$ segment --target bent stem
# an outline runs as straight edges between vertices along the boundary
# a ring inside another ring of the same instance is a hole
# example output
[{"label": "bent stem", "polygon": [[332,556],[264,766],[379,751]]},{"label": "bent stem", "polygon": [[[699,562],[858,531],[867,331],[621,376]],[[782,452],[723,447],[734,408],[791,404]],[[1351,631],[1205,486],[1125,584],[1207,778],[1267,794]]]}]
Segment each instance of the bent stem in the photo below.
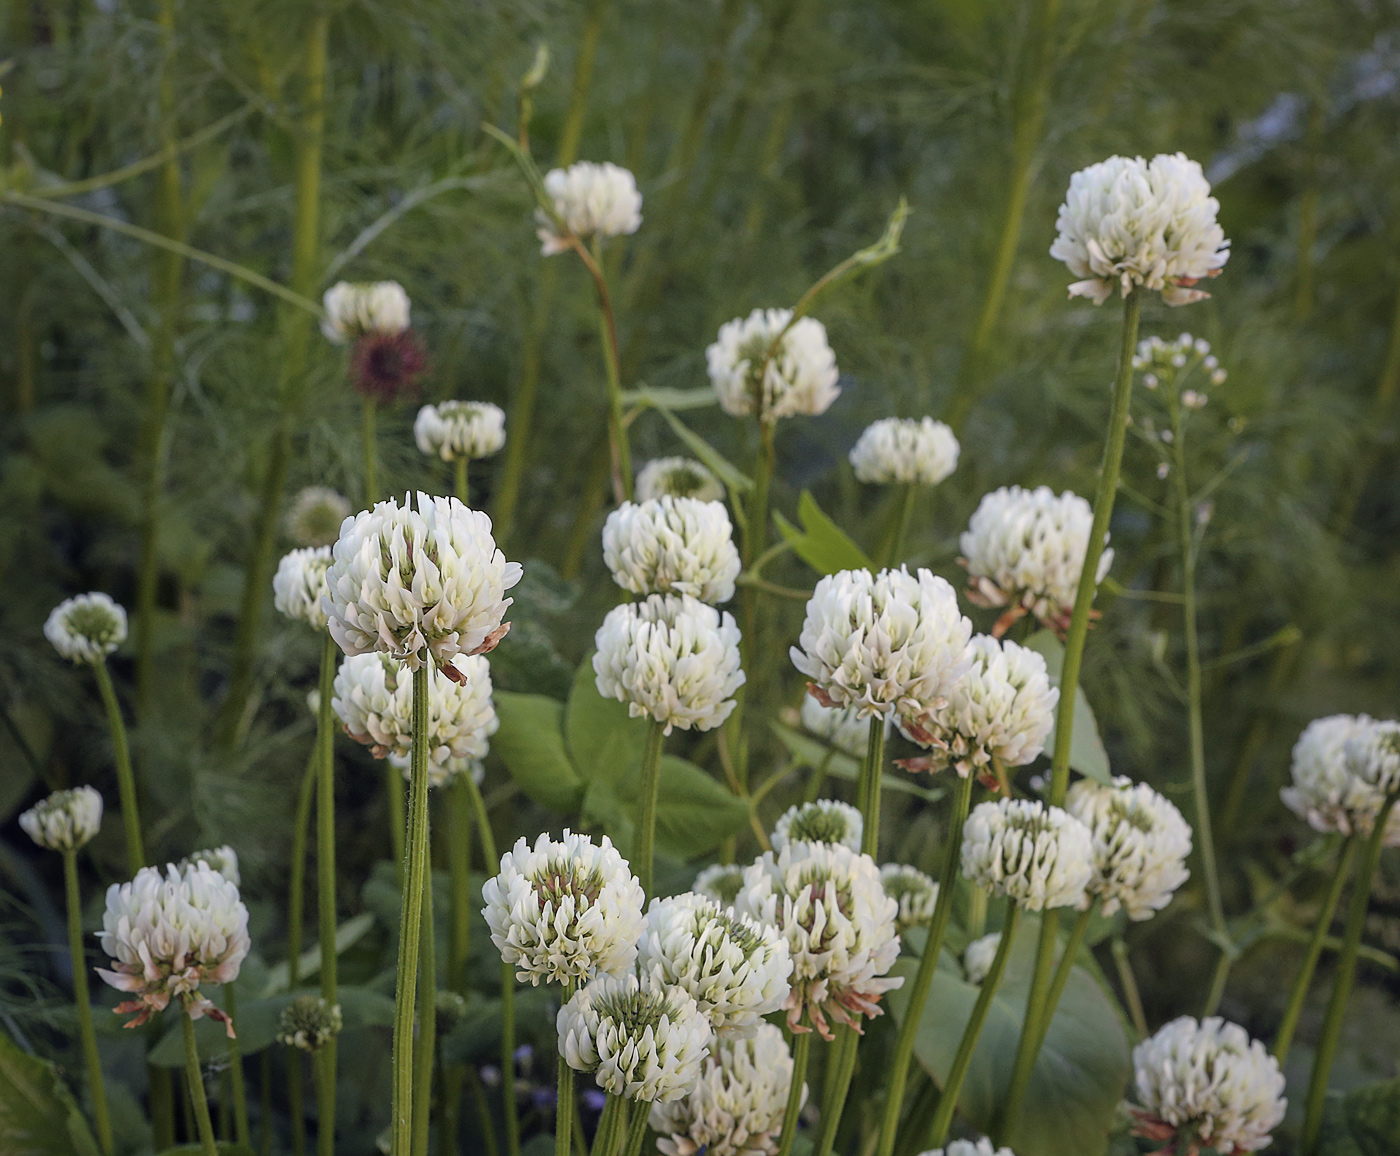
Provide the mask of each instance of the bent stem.
[{"label": "bent stem", "polygon": [[946,841],[944,860],[935,907],[918,970],[909,989],[909,1000],[900,1026],[890,1070],[887,1093],[876,1156],[889,1156],[893,1153],[915,1040],[937,966],[950,916],[959,871],[963,828],[970,806],[973,781],[971,775],[958,777]]},{"label": "bent stem", "polygon": [[187,1010],[182,1007],[180,1015],[182,1035],[186,1061],[186,1074],[203,1156],[218,1156],[197,1049],[192,1020]]},{"label": "bent stem", "polygon": [[650,895],[653,890],[654,851],[656,816],[660,782],[660,763],[664,738],[664,727],[661,722],[653,720],[650,725],[643,754],[642,771],[641,810],[634,867],[644,893]]},{"label": "bent stem", "polygon": [[839,1026],[837,1040],[829,1052],[828,1065],[820,1117],[820,1131],[814,1150],[817,1156],[831,1156],[855,1067],[860,1034],[855,1028],[844,1024]]},{"label": "bent stem", "polygon": [[127,734],[120,706],[105,661],[99,659],[92,667],[105,709],[113,744],[127,854],[128,872],[133,877],[146,864],[134,777]]},{"label": "bent stem", "polygon": [[1012,901],[1008,907],[999,945],[991,966],[984,980],[942,1092],[929,1134],[928,1148],[943,1148],[979,1036],[1002,978],[1021,915],[1021,908]]},{"label": "bent stem", "polygon": [[78,882],[76,852],[67,849],[63,854],[70,958],[72,967],[74,1000],[77,1005],[81,1043],[86,1066],[97,1136],[103,1156],[113,1156],[113,1140],[104,1081],[93,1021],[81,926],[81,902]]},{"label": "bent stem", "polygon": [[878,858],[882,773],[884,758],[886,721],[883,715],[872,717],[869,721],[866,755],[862,766],[857,795],[859,805],[864,818],[862,853]]},{"label": "bent stem", "polygon": [[[328,1010],[337,1006],[335,795],[334,790],[334,736],[332,716],[333,683],[338,647],[328,632],[323,642],[319,682],[317,762],[317,861],[321,994]],[[318,1153],[322,1156],[334,1156],[336,1107],[337,1041],[333,1035],[321,1048],[317,1064],[322,1077],[318,1086]]]},{"label": "bent stem", "polygon": [[799,1030],[794,1032],[792,1047],[792,1079],[786,1103],[779,1143],[776,1156],[790,1156],[795,1138],[801,1108],[812,1039],[811,1029],[805,1023],[805,1013]]},{"label": "bent stem", "polygon": [[1337,1052],[1346,1008],[1354,980],[1356,964],[1368,905],[1369,894],[1384,843],[1388,820],[1400,794],[1391,793],[1375,819],[1353,887],[1350,909],[1322,1032],[1318,1044],[1307,1093],[1301,1150],[1303,1156],[1313,1156],[1317,1152],[1330,1072]]}]

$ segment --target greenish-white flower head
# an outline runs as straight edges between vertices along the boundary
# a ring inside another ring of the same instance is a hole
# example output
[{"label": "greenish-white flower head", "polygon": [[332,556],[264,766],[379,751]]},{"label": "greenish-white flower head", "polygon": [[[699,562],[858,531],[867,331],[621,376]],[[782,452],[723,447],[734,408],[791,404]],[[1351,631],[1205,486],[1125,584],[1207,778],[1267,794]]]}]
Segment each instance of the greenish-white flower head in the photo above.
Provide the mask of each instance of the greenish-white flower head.
[{"label": "greenish-white flower head", "polygon": [[744,866],[739,864],[729,864],[717,863],[703,869],[698,873],[692,886],[694,892],[713,900],[725,908],[732,906],[743,884]]},{"label": "greenish-white flower head", "polygon": [[770,842],[775,853],[780,853],[789,843],[802,842],[840,844],[858,852],[861,848],[864,826],[863,816],[857,808],[841,801],[828,799],[819,799],[811,802],[794,804],[778,818],[770,837]]},{"label": "greenish-white flower head", "polygon": [[102,796],[91,786],[81,786],[76,788],[54,792],[19,816],[19,825],[38,846],[62,852],[76,851],[90,841],[99,831],[103,812]]},{"label": "greenish-white flower head", "polygon": [[282,557],[273,579],[274,607],[286,617],[305,623],[318,631],[327,627],[326,599],[326,575],[332,559],[332,552],[329,546],[295,549]]},{"label": "greenish-white flower head", "polygon": [[804,730],[855,758],[864,758],[869,734],[869,722],[861,717],[859,706],[829,707],[824,705],[808,691],[804,696],[800,712],[800,720]]},{"label": "greenish-white flower head", "polygon": [[1065,263],[1077,280],[1069,286],[1070,296],[1086,296],[1101,305],[1118,288],[1125,297],[1136,289],[1160,292],[1165,305],[1176,306],[1201,300],[1209,295],[1193,286],[1220,273],[1229,256],[1229,245],[1217,220],[1218,205],[1199,163],[1179,154],[1159,154],[1151,159],[1115,156],[1074,173],[1057,219],[1058,234],[1049,255]]},{"label": "greenish-white flower head", "polygon": [[705,1057],[698,1081],[687,1093],[669,1102],[652,1105],[649,1124],[658,1135],[657,1148],[665,1156],[769,1156],[776,1151],[793,1075],[793,1060],[781,1029],[762,1022],[751,1037],[720,1036]]},{"label": "greenish-white flower head", "polygon": [[318,485],[305,487],[296,494],[288,508],[285,523],[288,536],[300,547],[332,546],[337,539],[344,521],[352,514],[349,500],[332,488]]},{"label": "greenish-white flower head", "polygon": [[694,1089],[713,1036],[710,1022],[693,998],[681,986],[666,984],[655,976],[629,974],[596,976],[561,1008],[557,1018],[559,1052],[575,1070],[593,1073],[598,1086],[608,1092],[642,1104],[665,1103],[678,1099]]},{"label": "greenish-white flower head", "polygon": [[961,853],[962,874],[973,884],[1033,911],[1081,904],[1094,872],[1093,838],[1087,826],[1063,809],[1032,800],[1001,799],[978,804],[965,823]]},{"label": "greenish-white flower head", "polygon": [[1135,1134],[1171,1144],[1186,1135],[1194,1146],[1211,1148],[1225,1156],[1256,1151],[1271,1144],[1271,1133],[1283,1119],[1286,1107],[1285,1081],[1277,1060],[1242,1028],[1215,1016],[1200,1021],[1185,1015],[1169,1023],[1134,1049],[1136,1103],[1130,1106],[1137,1123]]},{"label": "greenish-white flower head", "polygon": [[898,933],[902,936],[911,928],[927,926],[932,920],[939,892],[939,884],[925,873],[910,865],[890,863],[882,866],[880,872],[882,885],[886,894],[898,904],[896,923]]},{"label": "greenish-white flower head", "polygon": [[668,496],[638,503],[624,502],[608,516],[602,533],[603,557],[617,585],[634,594],[684,594],[713,605],[731,600],[741,565],[727,508],[720,502]]},{"label": "greenish-white flower head", "polygon": [[100,663],[126,640],[128,629],[126,610],[103,592],[91,592],[66,599],[51,612],[44,626],[44,634],[60,655],[75,663]]},{"label": "greenish-white flower head", "polygon": [[222,876],[236,887],[241,885],[241,879],[238,855],[230,845],[222,845],[218,847],[200,850],[188,855],[177,864],[182,870],[187,867],[202,863]]},{"label": "greenish-white flower head", "polygon": [[953,473],[957,466],[960,450],[959,442],[949,426],[930,417],[920,419],[888,418],[877,420],[865,429],[850,452],[849,459],[858,480],[873,484],[907,484],[934,487]]},{"label": "greenish-white flower head", "polygon": [[636,500],[642,502],[667,496],[692,498],[702,501],[722,501],[725,496],[724,486],[708,467],[698,461],[681,456],[670,456],[649,460],[637,473],[634,484]]},{"label": "greenish-white flower head", "polygon": [[596,844],[587,836],[565,830],[559,841],[542,832],[532,847],[523,837],[501,858],[499,873],[483,885],[484,916],[503,960],[516,967],[518,980],[536,985],[544,981],[565,984],[587,981],[596,973],[619,974],[632,968],[645,924],[642,887],[606,835]]},{"label": "greenish-white flower head", "polygon": [[470,401],[450,400],[421,407],[414,422],[414,434],[417,447],[423,454],[449,462],[485,458],[498,452],[505,444],[505,414],[501,408],[491,403]]},{"label": "greenish-white flower head", "polygon": [[980,985],[989,973],[1000,945],[1002,936],[1000,932],[993,932],[973,940],[964,950],[963,959],[964,971],[969,984]]},{"label": "greenish-white flower head", "polygon": [[[544,186],[556,213],[570,233],[584,241],[592,237],[607,238],[633,234],[640,228],[642,200],[634,175],[628,170],[609,162],[599,163],[579,161],[563,169],[552,169],[544,176]],[[537,208],[538,237],[542,244],[542,254],[549,256],[566,251],[570,246],[566,238],[558,233],[556,224],[544,210]]]},{"label": "greenish-white flower head", "polygon": [[[1279,792],[1285,805],[1319,832],[1369,836],[1385,800],[1379,789],[1357,773],[1347,757],[1348,745],[1354,740],[1362,740],[1378,723],[1367,715],[1336,715],[1315,719],[1303,730],[1292,751],[1291,784]],[[1394,808],[1387,822],[1384,841],[1387,846],[1400,846],[1400,808]]]},{"label": "greenish-white flower head", "polygon": [[[803,317],[792,323],[791,309],[754,309],[747,318],[735,319],[723,325],[706,353],[709,376],[724,411],[735,417],[756,416],[766,422],[797,415],[817,416],[825,412],[839,395],[839,375],[824,325],[811,317]],[[763,369],[770,347],[774,350]]]},{"label": "greenish-white flower head", "polygon": [[1400,792],[1400,721],[1373,721],[1348,739],[1345,748],[1346,765],[1350,773],[1382,796],[1389,796]]},{"label": "greenish-white flower head", "polygon": [[314,1053],[318,1051],[338,1035],[344,1026],[340,1005],[329,1005],[321,996],[303,995],[295,998],[284,1008],[280,1016],[276,1040],[283,1045]]},{"label": "greenish-white flower head", "polygon": [[951,1141],[943,1148],[923,1152],[919,1156],[1017,1156],[1009,1147],[995,1147],[990,1139],[984,1136],[975,1141],[968,1139],[956,1139]]},{"label": "greenish-white flower head", "polygon": [[366,283],[352,283],[340,281],[326,291],[323,297],[324,318],[321,326],[323,334],[335,344],[345,344],[370,334],[394,335],[407,330],[410,325],[410,304],[408,296],[402,286],[394,281]]}]

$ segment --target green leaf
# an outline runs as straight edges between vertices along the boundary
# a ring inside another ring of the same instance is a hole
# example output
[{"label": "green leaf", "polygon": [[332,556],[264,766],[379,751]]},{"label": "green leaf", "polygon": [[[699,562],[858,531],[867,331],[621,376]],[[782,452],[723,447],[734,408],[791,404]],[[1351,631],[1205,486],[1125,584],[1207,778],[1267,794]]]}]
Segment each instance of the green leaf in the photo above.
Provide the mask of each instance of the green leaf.
[{"label": "green leaf", "polygon": [[687,859],[707,854],[748,822],[748,805],[695,764],[676,756],[662,755],[660,767],[659,798],[657,808],[656,838],[659,847]]},{"label": "green leaf", "polygon": [[[362,938],[373,927],[374,919],[370,913],[363,913],[339,925],[336,930],[336,955],[341,955]],[[289,982],[290,972],[287,962],[283,961],[269,968],[261,990],[263,996],[270,996],[286,991]],[[299,974],[302,981],[319,972],[321,961],[320,945],[318,941],[299,956]],[[241,984],[239,990],[243,991],[246,986]],[[249,971],[245,963],[244,975]]]},{"label": "green leaf", "polygon": [[560,812],[575,811],[582,799],[584,784],[570,760],[565,748],[563,730],[564,704],[545,696],[498,691],[494,697],[500,726],[492,741],[492,748],[504,761],[512,776],[527,796],[542,806]]},{"label": "green leaf", "polygon": [[[474,996],[469,1001],[466,1014],[441,1040],[443,1060],[447,1064],[465,1063],[474,1065],[499,1063],[504,1008],[500,999]],[[515,992],[514,1009],[517,1044],[553,1047],[558,1043],[555,1023],[558,995],[548,988],[519,987]]]},{"label": "green leaf", "polygon": [[1325,1109],[1318,1156],[1391,1156],[1400,1151],[1400,1080],[1390,1080],[1357,1088],[1343,1096],[1330,1096]]},{"label": "green leaf", "polygon": [[[252,1148],[246,1145],[226,1142],[218,1142],[215,1149],[219,1156],[255,1156]],[[187,1144],[164,1150],[159,1156],[201,1156],[204,1150],[200,1144]]]},{"label": "green leaf", "polygon": [[[1095,717],[1082,688],[1078,687],[1076,694],[1069,765],[1087,777],[1105,784],[1111,784],[1112,776],[1108,756],[1100,737]],[[1051,630],[1040,630],[1030,637],[1024,645],[1045,657],[1051,684],[1059,684],[1065,649]],[[1053,750],[1054,734],[1053,729],[1046,740],[1046,751]]]},{"label": "green leaf", "polygon": [[824,575],[836,573],[843,570],[874,569],[872,562],[847,534],[822,510],[809,491],[804,490],[799,501],[798,517],[802,527],[801,531],[775,510],[774,518],[782,535],[800,557],[816,570]]},{"label": "green leaf", "polygon": [[622,391],[622,401],[627,405],[643,404],[667,411],[706,408],[718,404],[718,396],[713,387],[690,388],[656,387],[640,386],[634,390]]},{"label": "green leaf", "polygon": [[[1019,1156],[1097,1156],[1104,1152],[1131,1067],[1128,1038],[1112,1003],[1093,977],[1081,967],[1074,967],[1033,1073],[1017,1130],[1006,1141]],[[960,1096],[959,1111],[980,1131],[988,1131],[998,1118],[1011,1077],[1036,950],[1038,919],[1024,919],[1009,959],[1005,980],[993,1001]],[[979,990],[954,971],[941,969],[936,973],[915,1041],[916,1055],[936,1082],[945,1081]],[[903,1016],[908,993],[902,988],[890,994],[891,1010],[897,1019]],[[910,983],[918,962],[905,956],[893,969]]]},{"label": "green leaf", "polygon": [[605,698],[598,692],[590,655],[576,671],[565,711],[565,730],[568,752],[579,776],[585,783],[606,782],[616,789],[639,767],[648,732],[648,720],[630,717],[627,705],[619,701]]},{"label": "green leaf", "polygon": [[[775,720],[770,720],[770,727],[799,765],[817,769],[824,767],[827,774],[850,781],[858,780],[861,767],[859,760],[845,752],[827,744],[812,736],[789,727]],[[882,777],[882,788],[920,797],[929,801],[936,801],[947,792],[942,788],[924,788],[905,778],[886,772]]]},{"label": "green leaf", "polygon": [[743,493],[753,489],[752,479],[745,475],[720,454],[706,441],[687,427],[666,407],[658,405],[656,407],[678,438],[708,467],[719,477],[732,492]]},{"label": "green leaf", "polygon": [[53,1065],[24,1052],[4,1034],[0,1034],[0,1151],[7,1156],[98,1156],[98,1148],[87,1124],[71,1094],[58,1077]]}]

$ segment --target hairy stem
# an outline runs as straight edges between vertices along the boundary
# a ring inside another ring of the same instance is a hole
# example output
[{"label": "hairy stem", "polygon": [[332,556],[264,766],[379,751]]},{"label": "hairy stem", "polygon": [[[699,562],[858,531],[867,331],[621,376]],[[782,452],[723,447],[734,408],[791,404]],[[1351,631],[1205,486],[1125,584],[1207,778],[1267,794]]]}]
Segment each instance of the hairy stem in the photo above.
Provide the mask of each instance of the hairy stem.
[{"label": "hairy stem", "polygon": [[81,904],[75,850],[64,850],[63,855],[70,957],[72,967],[74,999],[78,1013],[80,1036],[98,1141],[103,1156],[113,1156],[113,1139],[100,1055],[94,1028],[86,962],[82,939]]},{"label": "hairy stem", "polygon": [[203,1156],[217,1156],[217,1152],[212,1122],[210,1116],[197,1049],[192,1020],[189,1014],[182,1007],[180,1014],[181,1027],[186,1063],[186,1076]]},{"label": "hairy stem", "polygon": [[104,706],[112,739],[126,845],[128,872],[133,877],[146,863],[135,783],[127,734],[120,706],[105,661],[99,660],[92,667]]},{"label": "hairy stem", "polygon": [[[319,683],[318,725],[317,826],[317,860],[321,995],[329,1010],[337,1006],[336,884],[334,749],[334,726],[332,713],[333,681],[339,648],[328,632],[323,641]],[[318,1156],[334,1156],[335,1136],[337,1061],[337,1039],[333,1036],[322,1045],[318,1059],[321,1081],[318,1091]]]},{"label": "hairy stem", "polygon": [[803,1030],[794,1033],[792,1045],[792,1081],[789,1089],[776,1156],[790,1156],[796,1135],[812,1041],[812,1030],[803,1023]]},{"label": "hairy stem", "polygon": [[869,721],[866,753],[862,766],[857,795],[864,822],[862,853],[878,858],[882,776],[884,760],[886,720],[883,716],[874,716]]},{"label": "hairy stem", "polygon": [[415,1043],[414,1069],[415,1096],[413,1106],[413,1156],[428,1156],[431,1118],[431,1094],[436,1043],[436,962],[432,880],[430,870],[422,896],[422,917],[420,935],[420,974],[418,992],[418,1027]]}]

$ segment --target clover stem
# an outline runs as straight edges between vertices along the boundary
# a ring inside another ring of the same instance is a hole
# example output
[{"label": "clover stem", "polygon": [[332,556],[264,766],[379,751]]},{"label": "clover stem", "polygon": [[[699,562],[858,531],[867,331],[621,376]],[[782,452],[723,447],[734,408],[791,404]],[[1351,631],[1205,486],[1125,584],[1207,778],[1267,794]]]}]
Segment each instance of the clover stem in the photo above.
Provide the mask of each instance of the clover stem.
[{"label": "clover stem", "polygon": [[182,1035],[186,1060],[186,1074],[203,1156],[218,1156],[198,1054],[192,1019],[186,1009],[182,1007],[180,1013]]},{"label": "clover stem", "polygon": [[[317,865],[321,995],[329,1012],[337,1006],[335,793],[334,788],[334,736],[332,716],[333,683],[338,646],[327,632],[323,642],[319,682],[317,761]],[[322,1078],[318,1090],[318,1153],[322,1156],[334,1156],[337,1062],[337,1040],[332,1036],[323,1045],[318,1058]]]},{"label": "clover stem", "polygon": [[795,1138],[801,1108],[812,1039],[811,1029],[802,1023],[803,1030],[794,1032],[792,1051],[793,1066],[791,1083],[786,1103],[779,1143],[776,1156],[790,1156]]},{"label": "clover stem", "polygon": [[113,1156],[113,1140],[104,1081],[94,1026],[81,927],[81,901],[78,882],[76,854],[75,850],[66,850],[62,853],[67,905],[67,919],[74,999],[78,1013],[80,1034],[98,1139],[103,1156]]},{"label": "clover stem", "polygon": [[644,893],[650,895],[653,891],[655,829],[660,782],[660,766],[664,737],[664,723],[653,720],[649,727],[642,762],[641,812],[638,826],[637,849],[633,865]]},{"label": "clover stem", "polygon": [[146,864],[134,777],[127,734],[121,710],[105,660],[99,659],[92,666],[104,706],[113,744],[126,846],[128,871],[132,877]]},{"label": "clover stem", "polygon": [[869,719],[867,746],[856,797],[864,819],[862,852],[878,859],[882,775],[884,762],[886,719],[882,714]]}]

